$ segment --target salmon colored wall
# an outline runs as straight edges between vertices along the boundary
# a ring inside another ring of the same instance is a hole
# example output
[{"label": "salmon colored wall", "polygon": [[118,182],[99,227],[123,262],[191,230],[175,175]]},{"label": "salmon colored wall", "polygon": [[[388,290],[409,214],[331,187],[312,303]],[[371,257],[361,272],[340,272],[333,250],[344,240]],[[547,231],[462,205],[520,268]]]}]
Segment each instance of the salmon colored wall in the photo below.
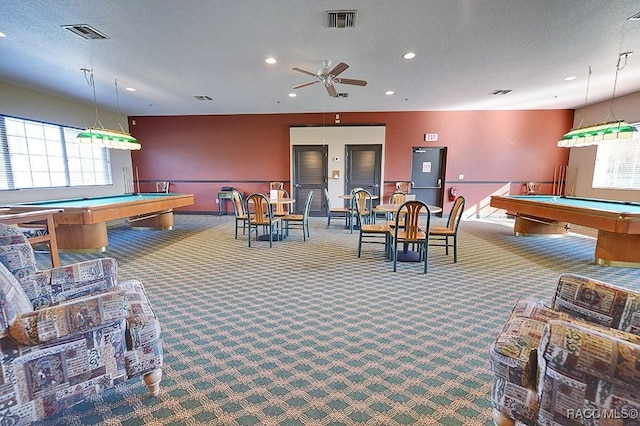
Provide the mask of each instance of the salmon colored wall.
[{"label": "salmon colored wall", "polygon": [[[217,211],[216,197],[220,186],[230,185],[248,193],[268,191],[268,181],[285,181],[288,187],[290,161],[289,154],[289,126],[332,125],[336,113],[340,114],[340,125],[385,125],[385,194],[392,191],[393,182],[411,179],[412,146],[447,147],[447,158],[445,187],[456,186],[459,194],[467,198],[467,210],[470,214],[487,215],[488,196],[494,193],[522,193],[524,181],[542,181],[542,192],[551,193],[555,166],[567,165],[569,150],[556,147],[557,140],[573,126],[573,110],[534,110],[530,111],[471,111],[383,112],[234,115],[184,116],[129,116],[129,130],[142,143],[142,150],[132,152],[133,168],[137,173],[142,191],[152,190],[152,181],[167,180],[172,182],[171,191],[195,193],[195,205],[184,210],[204,212]],[[438,133],[438,142],[424,142],[424,133]],[[452,204],[445,200],[444,211],[448,212]],[[464,180],[457,179],[460,174],[464,174]]]}]

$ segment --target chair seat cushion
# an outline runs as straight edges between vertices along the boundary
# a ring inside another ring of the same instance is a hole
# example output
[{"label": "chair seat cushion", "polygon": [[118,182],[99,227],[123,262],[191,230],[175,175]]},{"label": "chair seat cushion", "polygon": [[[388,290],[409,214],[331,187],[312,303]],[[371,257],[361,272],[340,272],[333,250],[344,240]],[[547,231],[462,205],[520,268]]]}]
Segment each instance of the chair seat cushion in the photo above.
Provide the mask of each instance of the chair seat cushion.
[{"label": "chair seat cushion", "polygon": [[390,231],[389,225],[385,224],[364,224],[362,225],[361,226],[362,232],[375,233],[386,233]]},{"label": "chair seat cushion", "polygon": [[304,218],[305,217],[301,214],[289,214],[285,216],[282,219],[286,221],[302,221]]},{"label": "chair seat cushion", "polygon": [[418,230],[418,231],[413,238],[409,238],[407,232],[403,230],[398,230],[397,236],[398,240],[409,241],[416,241],[425,240],[426,238],[426,234],[423,230]]},{"label": "chair seat cushion", "polygon": [[436,226],[432,226],[429,231],[431,235],[449,235],[453,236],[455,233],[454,231],[446,227]]}]

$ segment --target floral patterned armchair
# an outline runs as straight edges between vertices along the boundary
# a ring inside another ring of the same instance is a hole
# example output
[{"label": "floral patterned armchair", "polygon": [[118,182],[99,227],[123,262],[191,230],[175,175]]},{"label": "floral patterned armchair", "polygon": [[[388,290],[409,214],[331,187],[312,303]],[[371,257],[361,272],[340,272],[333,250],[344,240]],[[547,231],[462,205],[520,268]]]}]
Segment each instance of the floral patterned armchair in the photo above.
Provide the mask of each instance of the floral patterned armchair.
[{"label": "floral patterned armchair", "polygon": [[491,398],[494,422],[498,426],[515,425],[638,425],[640,417],[640,293],[590,278],[572,274],[562,274],[557,285],[555,295],[550,303],[530,297],[523,297],[515,305],[510,316],[490,350],[490,361],[494,376]]},{"label": "floral patterned armchair", "polygon": [[12,226],[0,225],[0,424],[26,424],[52,416],[63,410],[130,378],[143,376],[152,396],[158,396],[163,357],[159,323],[151,307],[141,282],[134,280],[118,282],[116,261],[111,258],[103,258],[45,270],[37,270],[32,248],[20,231]]}]

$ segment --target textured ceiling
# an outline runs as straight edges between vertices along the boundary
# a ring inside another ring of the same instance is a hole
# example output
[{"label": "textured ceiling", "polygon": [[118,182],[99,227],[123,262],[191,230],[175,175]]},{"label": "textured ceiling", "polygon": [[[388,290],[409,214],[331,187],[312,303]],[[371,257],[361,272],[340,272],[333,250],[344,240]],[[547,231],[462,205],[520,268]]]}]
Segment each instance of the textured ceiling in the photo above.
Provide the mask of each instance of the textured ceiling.
[{"label": "textured ceiling", "polygon": [[[635,51],[619,74],[616,90],[617,96],[640,91],[640,21],[627,19],[640,12],[638,0],[273,0],[109,0],[16,0],[0,2],[0,31],[8,36],[0,39],[0,80],[69,98],[93,103],[93,94],[80,69],[93,68],[98,105],[116,110],[115,82],[117,78],[120,112],[126,115],[281,113],[285,112],[528,109],[575,108],[585,105],[588,69],[592,69],[588,94],[589,104],[611,98],[619,53]],[[296,90],[297,98],[288,97],[292,87],[313,78],[291,70],[293,66],[316,72],[325,60],[350,64],[341,77],[368,80],[367,87],[339,85],[337,91],[349,93],[347,98],[330,98],[320,83]],[[327,29],[324,19],[325,10],[354,9],[358,10],[355,29]],[[110,37],[106,40],[87,41],[60,27],[69,24],[89,24]],[[409,62],[401,57],[405,51],[416,51],[417,57]],[[264,63],[266,56],[274,56],[279,61],[274,66]],[[208,95],[213,101],[196,101],[196,95]],[[490,95],[500,89],[512,90],[507,95]],[[571,74],[578,78],[569,82],[562,80]],[[135,87],[137,92],[124,91],[124,87]],[[393,89],[393,97],[383,94]]]}]

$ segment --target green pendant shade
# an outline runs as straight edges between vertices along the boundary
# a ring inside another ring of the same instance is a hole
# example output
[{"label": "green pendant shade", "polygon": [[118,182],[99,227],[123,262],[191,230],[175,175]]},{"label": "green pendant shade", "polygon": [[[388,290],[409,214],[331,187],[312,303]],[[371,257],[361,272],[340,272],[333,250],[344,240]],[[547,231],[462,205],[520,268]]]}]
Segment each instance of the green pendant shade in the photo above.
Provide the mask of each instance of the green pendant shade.
[{"label": "green pendant shade", "polygon": [[114,131],[109,131],[102,129],[88,128],[78,134],[77,137],[80,143],[86,143],[103,146],[102,147],[126,150],[140,150],[142,145],[133,137],[128,134]]},{"label": "green pendant shade", "polygon": [[606,141],[620,139],[628,139],[633,137],[639,131],[636,127],[623,120],[620,120],[587,127],[573,129],[564,135],[556,144],[560,147],[579,147],[595,145],[602,141]]}]

